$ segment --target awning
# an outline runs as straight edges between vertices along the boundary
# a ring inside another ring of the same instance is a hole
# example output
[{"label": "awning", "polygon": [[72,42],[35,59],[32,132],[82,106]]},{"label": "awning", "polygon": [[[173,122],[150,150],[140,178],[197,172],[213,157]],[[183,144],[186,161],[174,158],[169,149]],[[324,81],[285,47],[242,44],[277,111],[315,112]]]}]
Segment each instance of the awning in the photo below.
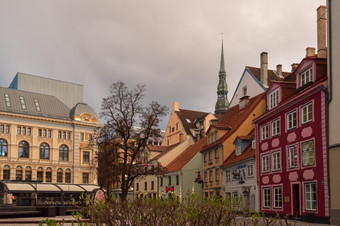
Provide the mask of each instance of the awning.
[{"label": "awning", "polygon": [[93,192],[95,190],[99,189],[100,187],[96,185],[78,185],[80,186],[86,190],[88,192]]},{"label": "awning", "polygon": [[85,192],[86,190],[81,187],[77,185],[71,184],[58,184],[58,188],[59,187],[63,190],[61,191],[68,192]]},{"label": "awning", "polygon": [[34,187],[35,186],[36,186],[36,190],[39,192],[59,192],[62,190],[57,186],[53,184],[35,183],[37,184],[32,183]]},{"label": "awning", "polygon": [[16,192],[31,192],[35,191],[34,187],[30,184],[24,183],[12,183],[8,182],[4,184],[6,185],[4,186],[6,186],[8,191],[13,193]]},{"label": "awning", "polygon": [[84,185],[74,184],[59,184],[45,183],[37,182],[15,181],[0,181],[0,188],[2,192],[6,191],[11,193],[18,192],[28,192],[28,193],[37,191],[38,192],[57,192],[55,193],[62,192],[68,192],[72,193],[73,192],[77,193],[88,192],[94,192],[95,190],[101,188],[97,185],[93,185],[89,184]]}]

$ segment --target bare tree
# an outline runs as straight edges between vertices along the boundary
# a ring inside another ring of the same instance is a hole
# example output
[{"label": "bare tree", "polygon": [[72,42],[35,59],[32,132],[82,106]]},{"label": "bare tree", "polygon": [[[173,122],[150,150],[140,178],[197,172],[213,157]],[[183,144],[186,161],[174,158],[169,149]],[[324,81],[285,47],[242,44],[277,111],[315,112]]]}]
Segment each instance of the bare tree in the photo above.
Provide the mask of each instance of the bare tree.
[{"label": "bare tree", "polygon": [[155,173],[160,169],[157,166],[147,167],[143,165],[141,157],[149,137],[155,137],[160,136],[160,130],[158,126],[161,117],[167,114],[167,107],[161,105],[154,101],[145,107],[142,102],[145,90],[145,85],[137,85],[131,90],[122,82],[115,82],[110,87],[110,95],[102,101],[101,111],[100,115],[106,121],[102,129],[99,131],[98,138],[99,153],[98,158],[98,172],[100,183],[107,188],[112,183],[119,182],[121,190],[121,197],[124,201],[127,197],[129,188],[133,185],[134,179],[139,176]]}]

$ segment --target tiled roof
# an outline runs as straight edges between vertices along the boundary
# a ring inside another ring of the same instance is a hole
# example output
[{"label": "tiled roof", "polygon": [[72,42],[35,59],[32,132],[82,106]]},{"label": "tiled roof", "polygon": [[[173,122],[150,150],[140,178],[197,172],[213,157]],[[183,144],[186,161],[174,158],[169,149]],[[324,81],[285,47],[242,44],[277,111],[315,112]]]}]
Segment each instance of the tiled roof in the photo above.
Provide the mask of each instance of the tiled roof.
[{"label": "tiled roof", "polygon": [[[5,112],[22,114],[35,116],[51,118],[66,120],[71,120],[70,115],[70,109],[62,102],[54,96],[25,91],[8,88],[0,87],[0,111]],[[10,107],[6,105],[5,94],[7,94],[10,100]],[[21,99],[22,96],[26,107],[26,109],[23,109]],[[39,108],[36,108],[38,104]]]},{"label": "tiled roof", "polygon": [[203,146],[205,146],[207,143],[207,137],[204,137],[191,145],[178,156],[171,162],[166,166],[167,170],[167,172],[173,172],[181,169],[198,153],[202,150]]},{"label": "tiled roof", "polygon": [[180,144],[174,144],[176,145],[166,146],[157,146],[157,150],[160,150],[161,152],[161,153],[149,161],[159,160],[158,159],[163,156],[174,148]]},{"label": "tiled roof", "polygon": [[[286,72],[282,72],[282,77],[278,76],[276,72],[273,70],[268,69],[268,86],[270,86],[271,82],[274,81],[283,81],[285,78],[286,77],[292,73]],[[251,72],[258,80],[259,81],[261,81],[261,69],[259,68],[247,66],[247,67]]]},{"label": "tiled roof", "polygon": [[195,111],[183,109],[179,109],[179,111],[176,111],[177,114],[180,119],[185,130],[187,134],[191,134],[190,131],[190,129],[194,129],[196,128],[195,124],[198,119],[201,119],[207,116],[210,113]]},{"label": "tiled roof", "polygon": [[238,162],[251,158],[255,157],[255,150],[252,149],[251,145],[250,143],[244,151],[243,151],[241,155],[236,156],[235,153],[235,149],[232,153],[224,162],[222,166],[223,167],[225,167]]},{"label": "tiled roof", "polygon": [[[231,129],[226,134],[216,141],[204,147],[203,150],[209,149],[209,148],[213,147],[218,144],[221,144],[229,137],[241,126],[245,119],[249,118],[251,113],[260,102],[262,100],[265,98],[265,93],[262,93],[250,99],[246,106],[241,109],[239,109],[239,105],[236,105],[228,109],[227,111],[218,122],[218,125],[225,125],[230,127]],[[254,116],[257,117],[259,116]]]},{"label": "tiled roof", "polygon": [[168,148],[167,146],[155,145],[151,145],[149,144],[145,147],[150,151],[158,152],[162,152],[164,151]]}]

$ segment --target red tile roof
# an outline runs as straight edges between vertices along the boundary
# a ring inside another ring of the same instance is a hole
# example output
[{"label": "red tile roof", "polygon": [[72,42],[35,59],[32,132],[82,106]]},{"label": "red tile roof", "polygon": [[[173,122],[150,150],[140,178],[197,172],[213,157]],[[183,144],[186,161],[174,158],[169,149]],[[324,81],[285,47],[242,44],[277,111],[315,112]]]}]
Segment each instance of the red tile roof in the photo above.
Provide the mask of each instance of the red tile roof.
[{"label": "red tile roof", "polygon": [[236,156],[235,153],[235,149],[232,153],[224,162],[222,165],[222,167],[225,167],[233,164],[247,159],[254,158],[255,156],[255,150],[252,149],[251,145],[250,143],[244,151],[243,151],[241,155]]},{"label": "red tile roof", "polygon": [[146,147],[149,151],[160,152],[161,152],[165,151],[167,147],[165,146],[156,145],[152,145],[148,144]]},{"label": "red tile roof", "polygon": [[205,146],[207,143],[207,137],[204,137],[202,138],[190,146],[178,156],[171,162],[166,166],[167,172],[172,172],[177,171],[181,169],[198,153],[202,150],[203,146]]},{"label": "red tile roof", "polygon": [[[278,76],[274,69],[272,70],[268,69],[268,86],[270,86],[271,82],[274,81],[283,81],[285,78],[286,77],[290,75],[292,73],[286,72],[282,72],[282,77]],[[247,67],[251,72],[258,80],[259,81],[261,81],[261,69],[259,68],[247,66]]]},{"label": "red tile roof", "polygon": [[150,160],[151,161],[158,160],[159,158],[163,156],[174,148],[178,145],[180,144],[174,144],[176,145],[166,146],[156,146],[159,148],[157,149],[161,151],[161,153]]},{"label": "red tile roof", "polygon": [[[213,147],[218,144],[221,144],[237,130],[242,124],[250,115],[255,108],[260,102],[262,100],[265,98],[265,93],[262,93],[250,99],[246,106],[241,109],[240,110],[238,105],[236,105],[228,109],[226,113],[220,119],[218,123],[218,125],[223,125],[228,126],[231,128],[226,134],[216,141],[204,147],[202,151],[203,151],[212,147]],[[257,117],[259,116],[254,116]]]},{"label": "red tile roof", "polygon": [[[223,167],[242,161],[251,158],[255,156],[255,150],[252,149],[252,147],[251,142],[243,151],[241,155],[237,156],[235,154],[235,150],[232,152],[230,156],[226,159],[222,165],[222,167]],[[243,140],[251,140],[251,138],[253,138],[255,134],[255,129],[251,129],[253,130],[246,136],[239,136],[237,137],[241,139],[241,137],[246,138]],[[235,141],[237,139],[236,137]]]},{"label": "red tile roof", "polygon": [[176,111],[177,114],[182,123],[183,126],[185,130],[188,135],[191,135],[190,130],[190,129],[194,129],[196,128],[195,124],[197,121],[198,120],[203,118],[207,116],[210,113],[196,111],[183,109],[179,109],[179,111]]}]

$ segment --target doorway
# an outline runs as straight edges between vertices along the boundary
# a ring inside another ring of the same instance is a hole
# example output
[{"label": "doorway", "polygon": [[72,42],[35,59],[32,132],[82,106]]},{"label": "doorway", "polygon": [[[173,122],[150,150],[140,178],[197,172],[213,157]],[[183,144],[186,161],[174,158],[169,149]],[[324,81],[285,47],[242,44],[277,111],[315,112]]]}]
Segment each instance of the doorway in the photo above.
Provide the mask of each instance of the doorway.
[{"label": "doorway", "polygon": [[293,217],[295,218],[299,218],[300,214],[300,185],[298,184],[293,184],[292,191],[293,195],[292,193],[293,210]]}]

